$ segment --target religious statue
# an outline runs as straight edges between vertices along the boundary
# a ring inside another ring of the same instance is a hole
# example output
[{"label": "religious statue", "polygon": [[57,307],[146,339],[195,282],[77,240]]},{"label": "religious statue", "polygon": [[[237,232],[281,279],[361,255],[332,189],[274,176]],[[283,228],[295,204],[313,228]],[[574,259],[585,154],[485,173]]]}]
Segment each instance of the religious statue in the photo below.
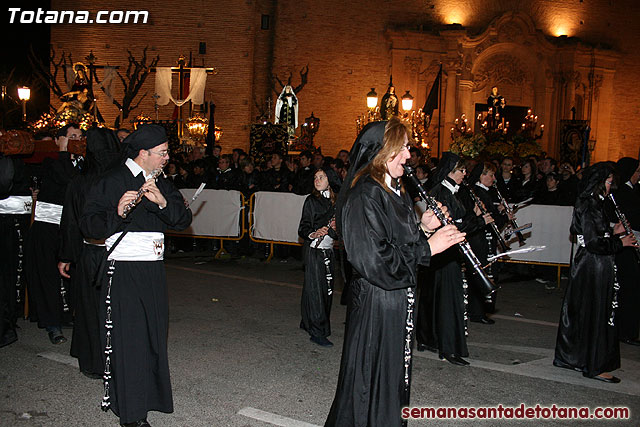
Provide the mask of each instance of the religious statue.
[{"label": "religious statue", "polygon": [[89,112],[92,110],[94,101],[92,96],[89,91],[89,85],[87,73],[87,68],[83,63],[79,62],[74,64],[73,69],[75,76],[73,85],[70,91],[63,94],[59,99],[63,102],[56,112],[60,113],[67,109],[72,109],[80,111]]},{"label": "religious statue", "polygon": [[295,130],[298,125],[298,100],[291,86],[289,85],[285,85],[277,100],[275,111],[275,124],[282,123],[287,125],[289,138],[293,139],[295,135]]},{"label": "religious statue", "polygon": [[493,109],[489,111],[495,116],[497,114],[499,120],[504,118],[504,109],[506,105],[506,101],[503,96],[499,95],[497,86],[492,86],[492,92],[489,96],[487,100],[487,106],[491,109]]},{"label": "religious statue", "polygon": [[386,93],[382,98],[380,112],[382,120],[388,120],[395,116],[397,116],[399,111],[399,101],[397,96],[395,93],[395,88],[392,83],[392,77],[391,75],[388,88]]}]

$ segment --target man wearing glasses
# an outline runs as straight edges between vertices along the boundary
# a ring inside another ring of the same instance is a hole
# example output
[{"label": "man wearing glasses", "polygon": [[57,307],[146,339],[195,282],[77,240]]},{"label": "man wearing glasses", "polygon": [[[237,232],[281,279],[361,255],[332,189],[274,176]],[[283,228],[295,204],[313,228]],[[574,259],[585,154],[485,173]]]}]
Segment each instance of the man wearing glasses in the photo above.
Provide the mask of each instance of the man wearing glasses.
[{"label": "man wearing glasses", "polygon": [[168,413],[173,412],[173,405],[167,353],[168,303],[165,272],[163,263],[164,233],[167,228],[181,230],[191,225],[192,213],[185,205],[181,194],[170,181],[159,174],[169,159],[169,153],[166,132],[162,126],[145,124],[123,141],[128,157],[124,163],[110,171],[97,183],[88,198],[80,223],[83,234],[92,239],[106,239],[107,255],[105,275],[101,275],[102,291],[100,314],[104,325],[101,335],[105,351],[104,394],[102,406],[105,411],[111,409],[125,426],[148,426],[147,413],[152,410]]}]

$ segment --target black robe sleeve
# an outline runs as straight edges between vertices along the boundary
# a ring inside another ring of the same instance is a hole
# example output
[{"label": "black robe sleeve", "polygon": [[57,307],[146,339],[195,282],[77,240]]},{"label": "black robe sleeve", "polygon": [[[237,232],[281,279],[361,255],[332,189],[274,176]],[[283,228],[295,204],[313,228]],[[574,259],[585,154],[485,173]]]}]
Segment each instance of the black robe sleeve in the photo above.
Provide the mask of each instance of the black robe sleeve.
[{"label": "black robe sleeve", "polygon": [[[328,226],[331,219],[335,214],[335,209],[328,198],[319,198],[313,195],[309,195],[305,200],[298,232],[299,236],[306,241],[311,241],[308,236],[320,228]],[[329,236],[334,239],[338,236],[333,229],[329,229]]]},{"label": "black robe sleeve", "polygon": [[402,199],[393,194],[389,194],[370,178],[353,189],[344,208],[342,230],[348,258],[355,270],[370,283],[386,290],[400,289],[415,286],[417,263],[428,264],[431,254],[426,238],[419,231],[412,205],[407,195]]},{"label": "black robe sleeve", "polygon": [[[594,254],[603,255],[611,255],[621,251],[623,247],[621,239],[613,235],[604,212],[604,202],[591,197],[587,198],[582,198],[578,201],[574,210],[573,220],[571,228],[572,233],[584,236],[585,246],[588,251]],[[605,233],[609,233],[609,237],[605,237]]]},{"label": "black robe sleeve", "polygon": [[61,242],[58,257],[61,262],[77,262],[81,254],[83,243],[83,237],[79,225],[79,216],[81,212],[83,186],[79,179],[74,179],[67,188],[60,224],[60,228]]},{"label": "black robe sleeve", "polygon": [[95,185],[87,198],[86,205],[80,220],[80,227],[83,234],[88,237],[98,239],[105,239],[126,227],[130,231],[155,231],[164,232],[168,228],[179,230],[185,229],[192,221],[192,212],[185,206],[183,197],[173,184],[161,177],[157,183],[159,189],[167,201],[167,206],[163,209],[144,197],[138,206],[124,219],[117,214],[117,206],[120,199],[126,191],[138,190],[144,182],[143,176],[132,177],[127,167],[123,165],[109,173]]}]

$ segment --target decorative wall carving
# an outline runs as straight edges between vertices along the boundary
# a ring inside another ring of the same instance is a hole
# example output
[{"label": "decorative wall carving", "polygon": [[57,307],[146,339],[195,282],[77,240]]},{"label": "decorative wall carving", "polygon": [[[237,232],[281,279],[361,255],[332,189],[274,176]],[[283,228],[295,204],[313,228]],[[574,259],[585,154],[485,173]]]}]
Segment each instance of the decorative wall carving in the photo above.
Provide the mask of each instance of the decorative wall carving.
[{"label": "decorative wall carving", "polygon": [[498,38],[500,42],[510,42],[521,43],[524,41],[526,29],[523,29],[516,21],[513,21],[504,23],[499,29]]},{"label": "decorative wall carving", "polygon": [[416,74],[419,72],[421,63],[422,63],[422,57],[412,57],[406,56],[404,59],[404,63],[405,67],[409,70],[411,74]]},{"label": "decorative wall carving", "polygon": [[492,56],[486,59],[477,69],[474,74],[475,91],[479,91],[485,89],[488,84],[498,84],[505,83],[511,85],[520,85],[522,86],[531,84],[531,80],[525,71],[523,66],[520,60],[514,56],[506,53],[500,53]]}]

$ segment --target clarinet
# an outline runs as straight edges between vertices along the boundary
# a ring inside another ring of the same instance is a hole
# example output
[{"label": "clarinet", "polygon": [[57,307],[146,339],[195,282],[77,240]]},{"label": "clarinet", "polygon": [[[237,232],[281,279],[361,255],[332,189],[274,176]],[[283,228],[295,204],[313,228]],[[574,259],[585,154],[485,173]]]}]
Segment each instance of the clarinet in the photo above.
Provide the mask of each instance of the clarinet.
[{"label": "clarinet", "polygon": [[[140,203],[145,192],[142,187],[138,191],[135,199],[128,204],[124,207],[123,212],[122,218],[126,218],[131,211]],[[151,179],[157,180],[160,174],[163,174],[163,168],[159,168],[154,170],[153,169],[150,180]]]},{"label": "clarinet", "polygon": [[[463,181],[463,185],[468,189],[469,193],[475,204],[480,210],[482,215],[485,215],[489,213],[484,206],[482,202],[476,194],[468,183]],[[491,229],[497,240],[504,253],[510,249],[506,242],[502,236],[494,221],[489,224],[491,227]]]},{"label": "clarinet", "polygon": [[[499,190],[498,186],[495,183],[493,187],[494,187],[496,191],[501,204],[503,205],[508,216],[512,216],[513,212],[512,208],[510,207],[508,203]],[[525,243],[525,238],[519,230],[516,234],[520,246],[523,246]],[[515,218],[509,220],[509,223],[512,229],[515,230],[519,228]]]},{"label": "clarinet", "polygon": [[[480,262],[466,239],[457,244],[457,245],[469,264],[480,279],[482,286],[484,296],[491,296],[498,288],[487,275],[484,271]],[[443,212],[438,206],[435,198],[428,195],[419,180],[416,178],[412,168],[406,165],[403,165],[407,177],[412,181],[421,197],[429,209],[433,211],[435,215],[443,225],[454,224]]]},{"label": "clarinet", "polygon": [[[627,219],[625,214],[621,211],[613,195],[611,192],[608,196],[612,202],[614,207],[615,213],[617,217],[622,224],[625,230],[625,235],[634,235],[633,231]],[[640,248],[635,247],[635,252],[638,262],[640,262]]]}]

